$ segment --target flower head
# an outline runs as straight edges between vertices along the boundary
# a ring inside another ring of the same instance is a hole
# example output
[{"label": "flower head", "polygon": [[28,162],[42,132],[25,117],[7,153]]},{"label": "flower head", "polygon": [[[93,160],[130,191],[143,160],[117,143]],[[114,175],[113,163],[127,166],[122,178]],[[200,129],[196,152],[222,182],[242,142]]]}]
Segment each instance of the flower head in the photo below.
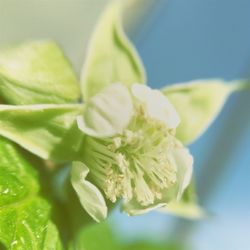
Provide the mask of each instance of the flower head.
[{"label": "flower head", "polygon": [[151,89],[145,85],[135,84],[129,90],[121,84],[113,84],[95,96],[86,104],[85,113],[77,119],[79,128],[86,134],[84,148],[82,154],[83,161],[89,169],[89,178],[105,195],[110,201],[115,202],[121,198],[124,200],[123,209],[129,214],[136,214],[143,213],[153,208],[166,205],[169,201],[180,198],[183,191],[189,183],[192,171],[192,157],[189,153],[175,137],[175,129],[178,125],[180,121],[179,117],[174,108],[168,100],[160,91]]}]

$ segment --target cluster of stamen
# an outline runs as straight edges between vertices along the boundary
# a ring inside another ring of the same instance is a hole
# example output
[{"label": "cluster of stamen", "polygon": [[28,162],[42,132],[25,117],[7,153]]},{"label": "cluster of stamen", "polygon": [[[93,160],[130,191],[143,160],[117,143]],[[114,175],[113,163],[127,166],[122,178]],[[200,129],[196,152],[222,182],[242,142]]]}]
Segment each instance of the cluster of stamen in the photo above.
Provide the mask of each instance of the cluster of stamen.
[{"label": "cluster of stamen", "polygon": [[146,115],[142,106],[138,106],[134,115],[127,129],[121,134],[107,138],[95,138],[86,136],[86,146],[84,150],[84,160],[86,164],[90,169],[90,173],[91,177],[113,203],[119,198],[123,198],[126,202],[134,199],[142,205],[145,206],[153,204],[156,199],[162,199],[162,190],[171,187],[176,181],[176,169],[175,164],[171,164],[168,154],[175,145],[174,131],[167,128],[161,122],[151,119]]}]

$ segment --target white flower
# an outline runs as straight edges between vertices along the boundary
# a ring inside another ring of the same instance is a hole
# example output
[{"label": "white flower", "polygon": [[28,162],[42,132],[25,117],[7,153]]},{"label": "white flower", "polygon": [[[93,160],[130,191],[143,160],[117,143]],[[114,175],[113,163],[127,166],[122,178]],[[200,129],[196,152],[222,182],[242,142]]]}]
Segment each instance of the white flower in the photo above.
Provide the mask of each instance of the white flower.
[{"label": "white flower", "polygon": [[[123,201],[123,210],[131,215],[144,213],[154,208],[165,206],[168,202],[179,199],[190,181],[192,173],[193,160],[187,149],[175,138],[175,129],[178,125],[180,121],[179,117],[174,108],[168,100],[160,91],[151,89],[145,85],[135,84],[129,89],[118,83],[111,85],[95,96],[86,104],[84,115],[77,118],[79,128],[86,134],[82,156],[82,160],[89,170],[89,177],[93,185],[99,188],[99,195],[103,192],[108,200],[115,202],[122,197]],[[95,214],[84,206],[84,198],[80,197],[83,205],[88,212],[95,218]],[[75,175],[76,167],[73,163],[72,173]],[[106,207],[100,199],[104,211]]]},{"label": "white flower", "polygon": [[180,122],[180,119],[174,108],[165,96],[158,90],[153,90],[146,86],[141,84],[134,84],[132,87],[132,92],[135,97],[144,105],[145,105],[145,111],[147,112],[148,116],[163,123],[169,128],[176,128]]}]

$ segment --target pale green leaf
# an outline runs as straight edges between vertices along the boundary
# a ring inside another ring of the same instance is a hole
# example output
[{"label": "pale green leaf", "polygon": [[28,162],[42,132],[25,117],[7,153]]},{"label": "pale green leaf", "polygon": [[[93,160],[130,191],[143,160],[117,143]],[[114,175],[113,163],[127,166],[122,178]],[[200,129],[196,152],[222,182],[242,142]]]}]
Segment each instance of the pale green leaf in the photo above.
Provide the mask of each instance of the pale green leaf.
[{"label": "pale green leaf", "polygon": [[234,87],[237,85],[226,84],[223,80],[197,80],[189,83],[170,86],[163,89],[163,93],[167,96],[175,108],[181,119],[181,123],[177,128],[176,135],[179,140],[186,144],[190,143],[202,134],[208,127],[216,117],[222,108],[226,100],[231,93],[236,89],[238,89]]},{"label": "pale green leaf", "polygon": [[96,186],[90,182],[86,180],[89,170],[85,164],[81,162],[73,162],[72,166],[71,175],[71,181],[72,185],[78,196],[81,203],[81,204],[86,211],[95,221],[99,222],[103,220],[107,217],[107,208],[105,200],[102,195],[102,194]]},{"label": "pale green leaf", "polygon": [[88,52],[81,79],[83,95],[86,101],[92,96],[98,93],[105,87],[113,83],[120,82],[127,86],[131,86],[134,83],[145,83],[145,78],[143,66],[135,49],[126,36],[123,30],[121,20],[121,15],[122,5],[117,1],[115,1],[109,5],[104,13],[101,17],[97,25],[89,45]]},{"label": "pale green leaf", "polygon": [[38,195],[39,189],[38,178],[35,171],[19,154],[11,143],[0,137],[0,242],[8,249],[12,250],[16,249],[53,250],[62,249],[57,229],[50,219],[50,207],[48,203]]},{"label": "pale green leaf", "polygon": [[54,42],[48,41],[34,41],[0,50],[0,98],[4,100],[6,103],[15,104],[55,103],[60,103],[75,102],[80,96],[79,84],[75,75],[69,63],[58,46]]},{"label": "pale green leaf", "polygon": [[84,134],[78,129],[75,118],[83,112],[83,105],[71,104],[60,105],[54,104],[42,104],[40,105],[26,105],[22,106],[6,105],[0,105],[0,135],[1,135],[17,143],[29,151],[44,159],[50,159],[59,162],[66,162],[74,159],[81,145]]}]

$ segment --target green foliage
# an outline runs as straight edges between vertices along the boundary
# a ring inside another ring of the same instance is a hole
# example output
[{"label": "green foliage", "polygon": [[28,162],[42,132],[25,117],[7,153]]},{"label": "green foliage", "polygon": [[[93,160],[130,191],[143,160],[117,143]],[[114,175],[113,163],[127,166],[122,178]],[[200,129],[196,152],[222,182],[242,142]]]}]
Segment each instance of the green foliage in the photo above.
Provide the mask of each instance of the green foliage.
[{"label": "green foliage", "polygon": [[0,137],[0,242],[8,249],[17,249],[38,250],[42,249],[47,250],[62,249],[57,229],[50,219],[50,205],[38,194],[39,190],[39,185],[36,172],[28,162],[23,159],[12,144]]},{"label": "green foliage", "polygon": [[183,250],[184,248],[178,244],[166,242],[156,243],[149,240],[142,240],[138,242],[130,243],[123,242],[117,239],[117,236],[115,232],[115,226],[112,226],[107,223],[96,224],[90,225],[82,229],[78,234],[74,242],[70,245],[70,250],[129,250]]},{"label": "green foliage", "polygon": [[75,75],[69,63],[58,46],[54,42],[46,41],[37,41],[27,43],[17,46],[8,48],[0,51],[0,96],[5,102],[15,104],[53,103],[61,103],[74,102],[79,98],[80,94],[79,85]]},{"label": "green foliage", "polygon": [[71,244],[70,250],[101,250],[99,249],[106,250],[121,250],[121,249],[118,242],[115,237],[113,232],[110,227],[107,223],[101,223],[99,224],[93,224],[86,227],[81,230],[80,231],[76,237],[77,238],[73,241],[75,242]]},{"label": "green foliage", "polygon": [[182,250],[184,249],[180,246],[176,244],[167,244],[169,243],[160,244],[154,243],[150,241],[142,241],[140,242],[134,243],[124,247],[122,250]]},{"label": "green foliage", "polygon": [[204,132],[216,117],[222,108],[226,100],[231,93],[234,89],[234,85],[227,84],[222,80],[198,80],[186,84],[174,85],[167,87],[162,90],[163,92],[169,99],[176,109],[181,119],[181,122],[177,129],[176,135],[178,139],[182,141],[183,143],[188,144],[192,142]]},{"label": "green foliage", "polygon": [[133,46],[127,38],[122,28],[121,21],[121,4],[114,1],[106,10],[100,19],[97,25],[92,38],[90,41],[88,53],[85,65],[83,70],[81,82],[82,82],[82,90],[85,101],[99,92],[105,87],[113,83],[119,82],[129,86],[134,83],[145,83],[145,79],[143,66]]},{"label": "green foliage", "polygon": [[9,139],[17,143],[29,151],[44,159],[49,159],[58,162],[66,162],[75,159],[77,151],[78,152],[82,142],[84,134],[77,128],[76,121],[76,116],[83,112],[83,105],[66,104],[62,105],[45,104],[43,105],[29,105],[25,106],[5,105],[0,105],[0,135],[4,136]]}]

